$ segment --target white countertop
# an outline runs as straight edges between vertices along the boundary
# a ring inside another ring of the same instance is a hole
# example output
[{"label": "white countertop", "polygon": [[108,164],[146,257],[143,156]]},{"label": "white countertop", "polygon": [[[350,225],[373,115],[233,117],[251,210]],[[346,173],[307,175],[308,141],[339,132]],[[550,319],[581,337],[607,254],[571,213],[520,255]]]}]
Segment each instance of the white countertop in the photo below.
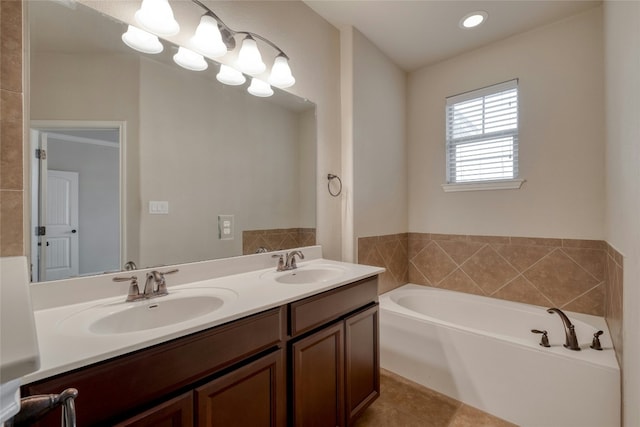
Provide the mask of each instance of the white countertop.
[{"label": "white countertop", "polygon": [[[81,301],[76,294],[71,299],[73,303],[47,306],[40,301],[33,304],[42,307],[34,311],[40,354],[41,368],[23,378],[23,384],[29,383],[173,339],[216,326],[276,307],[356,281],[382,273],[383,268],[333,261],[320,258],[321,250],[317,247],[303,248],[307,261],[297,262],[300,269],[322,266],[339,268],[345,272],[335,280],[309,284],[283,284],[275,281],[275,260],[268,260],[272,267],[202,280],[172,286],[183,270],[166,278],[170,295],[194,288],[221,288],[226,296],[224,305],[211,313],[182,322],[159,328],[127,333],[97,334],[90,332],[87,324],[73,324],[82,322],[62,322],[72,316],[96,306],[130,304],[148,304],[166,297],[125,303],[126,292],[121,292],[117,296]],[[106,277],[110,282],[112,276],[130,275],[135,272],[124,272]],[[139,277],[147,270],[135,271]],[[76,279],[72,285],[77,288],[79,283]],[[57,283],[58,289],[62,291],[64,287]],[[250,259],[266,259],[254,256]],[[170,267],[157,269],[165,271]],[[219,267],[223,260],[216,263]],[[103,278],[103,286],[107,285]]]}]

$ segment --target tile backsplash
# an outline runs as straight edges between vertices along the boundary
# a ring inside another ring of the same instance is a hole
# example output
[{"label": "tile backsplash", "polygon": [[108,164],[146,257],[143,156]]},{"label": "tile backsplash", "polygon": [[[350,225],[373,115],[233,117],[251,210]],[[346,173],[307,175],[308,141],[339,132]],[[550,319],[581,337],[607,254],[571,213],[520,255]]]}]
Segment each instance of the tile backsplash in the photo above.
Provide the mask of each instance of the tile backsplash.
[{"label": "tile backsplash", "polygon": [[385,267],[389,271],[381,278],[380,292],[385,292],[407,282],[548,307],[554,306],[568,310],[601,316],[605,314],[607,246],[604,241],[567,239],[408,233],[396,235],[360,238],[358,242],[358,262]]},{"label": "tile backsplash", "polygon": [[1,69],[0,74],[1,107],[0,122],[0,193],[0,256],[14,256],[23,255],[24,250],[23,233],[23,207],[24,203],[23,174],[23,152],[22,135],[23,113],[22,55],[22,2],[4,0],[0,2],[0,33],[1,37],[0,56]]},{"label": "tile backsplash", "polygon": [[260,248],[264,248],[269,251],[289,249],[299,247],[316,245],[316,232],[315,228],[289,228],[287,229],[244,230],[242,236],[242,251],[243,255],[254,254]]},{"label": "tile backsplash", "polygon": [[610,331],[619,364],[622,366],[623,344],[622,329],[623,307],[623,256],[615,249],[611,245],[606,245],[606,263],[605,267],[606,285],[604,308],[604,315]]}]

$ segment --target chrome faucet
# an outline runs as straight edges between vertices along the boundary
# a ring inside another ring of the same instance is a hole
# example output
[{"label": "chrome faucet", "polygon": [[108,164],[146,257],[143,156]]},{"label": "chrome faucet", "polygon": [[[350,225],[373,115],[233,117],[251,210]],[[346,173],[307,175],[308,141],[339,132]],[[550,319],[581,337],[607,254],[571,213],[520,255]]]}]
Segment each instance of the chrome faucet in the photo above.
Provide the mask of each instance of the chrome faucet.
[{"label": "chrome faucet", "polygon": [[[301,259],[304,259],[304,255],[300,250],[295,250],[285,254],[287,255],[279,254],[274,254],[270,257],[274,258],[278,258],[278,262],[277,266],[276,271],[285,271],[295,269],[297,268],[295,257],[297,256]],[[285,257],[286,255],[286,262],[284,257]]]},{"label": "chrome faucet", "polygon": [[145,285],[142,293],[140,292],[138,282],[137,276],[125,277],[114,277],[112,280],[116,282],[130,281],[130,284],[127,297],[125,302],[130,302],[143,299],[147,299],[159,296],[168,295],[166,284],[165,275],[175,273],[179,271],[177,268],[166,272],[160,272],[155,270],[147,273],[146,278]]},{"label": "chrome faucet", "polygon": [[167,274],[172,274],[178,272],[178,269],[174,269],[166,272],[160,272],[156,270],[147,273],[146,278],[145,287],[144,285],[143,295],[147,298],[158,296],[169,295],[166,286],[166,281],[164,276]]},{"label": "chrome faucet", "polygon": [[550,308],[546,311],[551,314],[556,313],[559,315],[563,323],[565,331],[566,341],[564,347],[575,351],[579,351],[581,350],[578,343],[574,325],[571,322],[564,312],[557,308]]},{"label": "chrome faucet", "polygon": [[297,250],[295,250],[295,251],[288,252],[286,256],[285,269],[287,270],[296,269],[297,267],[296,263],[295,256],[297,256],[301,259],[304,259],[304,255],[301,251]]}]

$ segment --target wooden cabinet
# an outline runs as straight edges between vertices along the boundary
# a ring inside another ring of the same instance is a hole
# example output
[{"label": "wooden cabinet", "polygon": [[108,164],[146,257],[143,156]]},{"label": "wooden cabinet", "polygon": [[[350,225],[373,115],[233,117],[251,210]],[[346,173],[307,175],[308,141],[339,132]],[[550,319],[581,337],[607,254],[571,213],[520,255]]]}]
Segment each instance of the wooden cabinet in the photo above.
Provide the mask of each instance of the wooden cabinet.
[{"label": "wooden cabinet", "polygon": [[284,350],[278,350],[195,389],[196,413],[196,425],[206,427],[273,427],[286,426],[286,403],[284,357]]},{"label": "wooden cabinet", "polygon": [[[379,396],[379,360],[377,283],[375,279],[360,282],[292,304],[292,333],[300,332],[300,338],[292,340],[290,344],[291,364],[292,425],[303,427],[328,427],[352,425],[360,414]],[[332,319],[328,326],[324,326],[326,320],[323,316]]]},{"label": "wooden cabinet", "polygon": [[193,426],[193,401],[192,392],[188,392],[166,402],[160,404],[135,416],[115,425],[115,427],[186,427]]},{"label": "wooden cabinet", "polygon": [[[377,278],[369,278],[217,327],[23,386],[21,395],[52,394],[73,386],[80,391],[76,400],[77,426],[156,426],[179,427],[187,426],[282,427],[289,425],[309,427],[348,426],[379,396],[379,374]],[[38,425],[60,426],[60,410],[47,415]]]},{"label": "wooden cabinet", "polygon": [[293,425],[307,427],[344,426],[344,328],[341,322],[317,332],[292,344],[291,349],[293,367],[292,372],[292,387]]},{"label": "wooden cabinet", "polygon": [[377,304],[345,319],[345,411],[347,419],[347,425],[352,425],[362,413],[380,395],[379,333],[379,310]]}]

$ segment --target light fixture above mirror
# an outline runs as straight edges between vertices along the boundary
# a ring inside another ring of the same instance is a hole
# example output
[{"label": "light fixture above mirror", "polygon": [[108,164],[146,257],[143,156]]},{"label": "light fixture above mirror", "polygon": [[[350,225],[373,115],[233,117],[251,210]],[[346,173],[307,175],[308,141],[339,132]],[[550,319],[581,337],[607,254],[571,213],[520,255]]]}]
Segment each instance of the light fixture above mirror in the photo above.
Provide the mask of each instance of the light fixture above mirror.
[{"label": "light fixture above mirror", "polygon": [[[257,77],[267,69],[258,46],[257,39],[277,52],[267,81],[260,80],[258,91],[254,83],[246,89],[253,95],[263,97],[273,95],[271,87],[286,88],[296,84],[289,65],[289,57],[275,44],[259,34],[247,31],[237,31],[230,28],[210,9],[199,0],[190,0],[205,11],[194,34],[190,39],[189,48],[181,47],[173,60],[183,68],[199,72],[207,68],[206,57],[211,59],[222,57],[236,48],[236,35],[243,35],[235,66],[221,64],[217,80],[225,84],[232,85],[244,84],[246,79],[242,73]],[[135,14],[135,19],[140,28],[131,25],[122,38],[126,45],[141,52],[151,54],[162,52],[163,47],[157,36],[165,36],[177,34],[180,26],[175,19],[168,0],[143,0],[140,8]]]}]

